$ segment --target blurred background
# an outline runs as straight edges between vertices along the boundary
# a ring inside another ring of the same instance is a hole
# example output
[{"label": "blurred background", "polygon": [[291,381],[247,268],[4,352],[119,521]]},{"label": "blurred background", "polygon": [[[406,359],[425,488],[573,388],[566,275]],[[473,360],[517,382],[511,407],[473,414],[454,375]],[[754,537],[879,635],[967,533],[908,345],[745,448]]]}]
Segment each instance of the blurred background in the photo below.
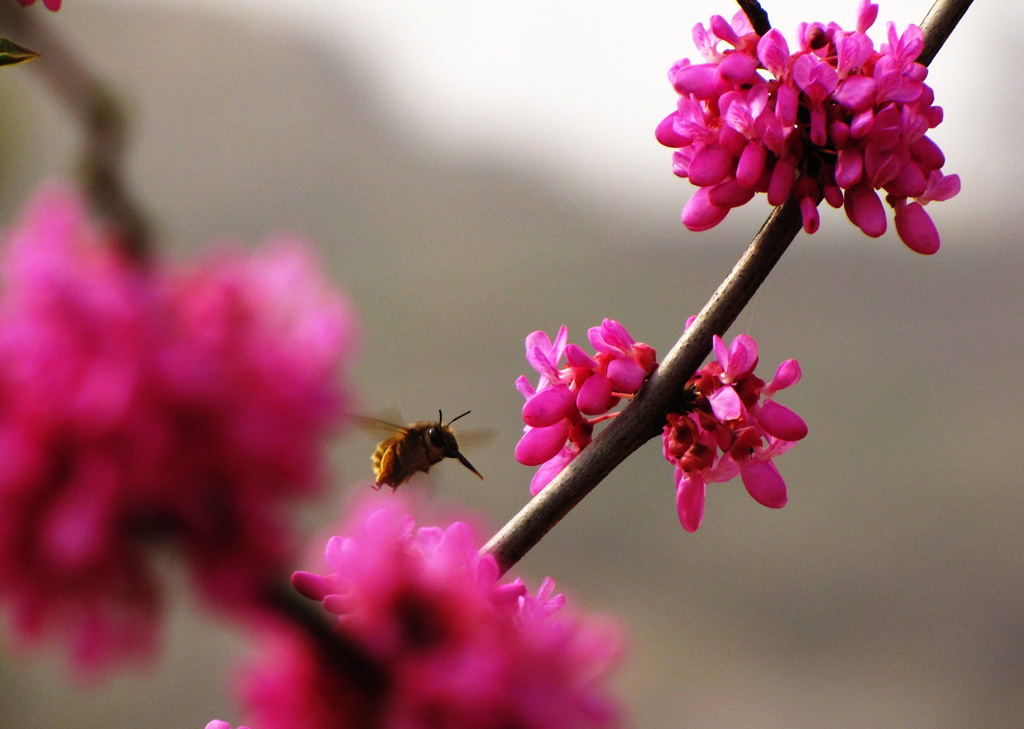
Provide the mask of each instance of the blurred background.
[{"label": "blurred background", "polygon": [[[689,29],[716,13],[732,17],[734,4],[639,0],[635,3],[336,0],[332,3],[172,0],[66,0],[59,14],[27,9],[63,37],[118,92],[132,121],[127,176],[167,256],[184,258],[225,237],[253,244],[276,230],[309,235],[362,319],[362,350],[354,375],[360,407],[371,413],[398,408],[409,421],[472,409],[464,424],[497,432],[490,445],[464,449],[486,481],[449,462],[406,486],[484,513],[495,530],[527,501],[531,472],[511,457],[521,429],[517,375],[533,375],[523,356],[523,338],[567,323],[572,341],[586,342],[586,329],[611,316],[663,355],[725,276],[769,211],[761,196],[708,233],[689,233],[679,222],[679,209],[695,188],[671,174],[671,151],[656,144],[652,130],[676,102],[664,73],[676,58],[696,55]],[[881,239],[866,238],[838,212],[823,206],[821,231],[799,237],[732,329],[758,338],[764,378],[785,358],[799,358],[805,379],[779,399],[806,419],[811,435],[778,463],[791,491],[787,508],[772,512],[753,503],[739,482],[710,487],[705,521],[696,535],[682,532],[675,513],[672,472],[655,441],[631,457],[524,559],[517,570],[533,585],[550,573],[574,603],[620,617],[633,645],[617,684],[637,729],[672,727],[936,727],[1024,727],[1024,394],[1024,278],[1021,123],[1024,64],[1016,51],[1024,10],[1008,0],[994,0],[970,9],[931,67],[929,79],[947,119],[932,135],[964,183],[960,196],[928,207],[942,234],[941,252],[927,259],[908,251],[891,228]],[[72,680],[55,649],[27,657],[0,646],[0,729],[152,727],[199,729],[213,717],[244,723],[229,694],[230,668],[246,651],[246,637],[193,602],[182,579],[174,578],[162,655],[151,665],[88,688]],[[0,222],[9,226],[39,181],[74,175],[80,133],[37,76],[47,50],[40,60],[0,73]],[[311,539],[333,523],[353,489],[367,489],[373,440],[354,434],[339,440],[332,454],[337,475],[328,498],[300,515]],[[768,0],[769,17],[792,42],[799,20],[833,20],[852,28],[857,4],[785,0]],[[923,18],[927,3],[883,3],[872,37],[881,42],[886,18],[902,28]]]}]

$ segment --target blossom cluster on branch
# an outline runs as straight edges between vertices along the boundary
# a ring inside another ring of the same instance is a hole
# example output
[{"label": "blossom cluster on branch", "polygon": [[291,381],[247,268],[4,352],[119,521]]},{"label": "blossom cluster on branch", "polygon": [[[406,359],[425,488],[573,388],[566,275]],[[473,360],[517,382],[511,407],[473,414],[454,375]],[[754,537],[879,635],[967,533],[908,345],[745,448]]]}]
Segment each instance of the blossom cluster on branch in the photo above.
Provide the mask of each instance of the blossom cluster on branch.
[{"label": "blossom cluster on branch", "polygon": [[781,362],[772,380],[766,383],[754,374],[758,359],[757,342],[749,335],[739,334],[728,347],[717,334],[713,339],[714,359],[694,374],[687,385],[695,394],[692,410],[686,413],[669,413],[663,433],[663,454],[675,467],[678,515],[685,530],[694,532],[703,519],[707,483],[731,481],[738,474],[748,492],[758,503],[773,508],[782,508],[788,499],[786,486],[773,460],[807,435],[807,427],[798,414],[768,398],[799,381],[802,372],[795,358]]},{"label": "blossom cluster on branch", "polygon": [[[5,238],[0,271],[0,604],[12,611],[15,636],[28,646],[55,634],[87,677],[122,659],[150,656],[155,642],[163,594],[155,550],[168,546],[183,558],[199,595],[255,628],[265,648],[236,681],[240,704],[258,729],[612,729],[624,715],[608,686],[624,644],[615,624],[568,609],[550,576],[532,593],[521,578],[502,582],[502,565],[464,521],[419,528],[404,496],[369,494],[327,545],[323,572],[291,572],[292,592],[278,589],[296,555],[284,506],[322,486],[325,438],[344,421],[346,365],[353,350],[353,319],[342,296],[324,280],[308,247],[299,239],[279,238],[258,253],[231,247],[185,266],[127,251],[111,230],[89,219],[83,199],[67,188],[52,186],[41,191]],[[877,18],[877,4],[859,0],[855,31],[817,22],[800,24],[795,51],[774,28],[758,36],[743,13],[692,29],[705,64],[682,59],[668,73],[680,100],[655,131],[659,142],[674,149],[674,171],[700,188],[682,210],[682,222],[693,231],[708,230],[760,192],[775,206],[795,198],[807,233],[819,228],[818,205],[823,198],[871,237],[886,232],[882,189],[903,243],[923,255],[938,251],[940,235],[923,205],[957,195],[960,178],[941,172],[946,159],[928,133],[943,120],[919,58],[925,38],[915,25],[899,35],[891,22],[878,49],[866,34]],[[678,520],[691,533],[702,525],[708,484],[740,478],[752,498],[773,509],[787,504],[787,486],[773,461],[809,432],[801,417],[773,399],[802,377],[797,360],[783,361],[769,382],[757,377],[758,344],[743,333],[728,343],[715,334],[712,359],[692,375],[671,402],[639,403],[665,416],[640,436],[661,432],[663,457],[674,467]],[[617,416],[620,402],[639,396],[659,365],[654,351],[612,319],[587,332],[593,355],[568,340],[567,327],[526,337],[526,357],[540,379],[517,378],[525,427],[514,457],[537,470],[529,489],[536,496],[593,441],[596,424]],[[37,55],[4,40],[4,65]],[[58,11],[62,0],[42,0],[47,10]],[[228,722],[213,720],[206,729],[230,729]]]},{"label": "blossom cluster on branch", "polygon": [[722,221],[730,210],[751,200],[756,193],[766,193],[769,204],[780,205],[794,195],[800,204],[805,232],[814,233],[819,227],[818,202],[823,198],[834,207],[844,207],[848,218],[869,236],[878,237],[886,231],[886,215],[877,191],[882,189],[895,214],[896,231],[908,247],[926,255],[939,250],[939,234],[923,205],[955,196],[961,187],[958,175],[943,176],[944,155],[927,133],[941,122],[943,114],[925,80],[928,69],[915,61],[923,49],[923,32],[912,24],[900,36],[890,21],[886,41],[877,50],[866,32],[877,18],[878,5],[860,0],[855,31],[844,31],[837,23],[801,23],[794,52],[775,28],[759,38],[741,11],[730,22],[714,15],[707,28],[698,23],[693,30],[693,39],[706,63],[695,64],[685,57],[670,68],[669,79],[680,96],[676,109],[659,124],[655,135],[662,144],[674,148],[674,172],[700,188],[685,205],[681,218],[690,231],[708,230]]},{"label": "blossom cluster on branch", "polygon": [[28,642],[48,633],[59,633],[79,668],[100,670],[119,657],[147,655],[153,646],[161,595],[151,553],[158,545],[171,545],[185,557],[200,593],[221,605],[246,604],[286,572],[292,552],[284,502],[315,493],[320,485],[324,438],[341,416],[345,395],[340,376],[352,350],[352,318],[342,297],[321,278],[309,248],[298,240],[278,240],[257,254],[232,248],[188,266],[128,261],[105,230],[88,219],[82,199],[66,188],[42,189],[7,238],[0,269],[5,285],[0,305],[0,599],[12,608],[16,632]]},{"label": "blossom cluster on branch", "polygon": [[657,364],[655,350],[645,344],[635,342],[625,328],[615,320],[605,319],[601,326],[590,328],[588,335],[596,354],[592,357],[576,344],[568,342],[568,329],[563,324],[553,341],[542,331],[533,332],[526,339],[526,359],[541,376],[536,389],[524,375],[517,379],[516,387],[526,399],[522,413],[525,431],[515,450],[516,459],[525,465],[541,465],[531,482],[531,494],[536,495],[584,448],[591,442],[593,429],[622,398],[634,396]]},{"label": "blossom cluster on branch", "polygon": [[275,633],[265,654],[245,671],[240,683],[241,702],[257,729],[336,729],[372,726],[381,729],[454,729],[497,726],[515,729],[618,727],[621,714],[606,685],[622,649],[618,630],[606,621],[583,617],[568,610],[548,577],[532,595],[520,579],[502,584],[494,557],[480,555],[478,539],[469,525],[459,520],[448,525],[417,528],[401,497],[390,498],[382,509],[379,498],[370,498],[354,511],[344,535],[331,538],[326,548],[327,573],[296,572],[292,583],[306,597],[319,601],[336,622],[336,631],[365,653],[382,671],[377,692],[356,687],[352,676],[337,665],[338,658],[285,631]]},{"label": "blossom cluster on branch", "polygon": [[[763,505],[780,509],[788,500],[785,484],[772,460],[808,434],[805,423],[797,414],[768,398],[797,382],[802,374],[796,360],[784,361],[769,384],[753,374],[758,361],[757,343],[750,335],[740,334],[729,347],[717,335],[712,339],[715,358],[692,376],[679,398],[677,412],[669,412],[663,434],[664,457],[675,465],[678,519],[687,531],[695,531],[703,519],[706,483],[728,481],[739,475],[752,497]],[[541,375],[536,388],[522,375],[515,384],[527,400],[523,408],[524,433],[515,451],[516,459],[525,465],[539,465],[530,487],[535,496],[591,442],[595,424],[617,414],[608,412],[622,399],[634,396],[657,365],[655,350],[645,344],[636,342],[621,323],[606,318],[601,326],[589,329],[589,338],[597,353],[592,357],[568,340],[568,329],[563,324],[553,341],[541,330],[526,337],[526,358]]]}]

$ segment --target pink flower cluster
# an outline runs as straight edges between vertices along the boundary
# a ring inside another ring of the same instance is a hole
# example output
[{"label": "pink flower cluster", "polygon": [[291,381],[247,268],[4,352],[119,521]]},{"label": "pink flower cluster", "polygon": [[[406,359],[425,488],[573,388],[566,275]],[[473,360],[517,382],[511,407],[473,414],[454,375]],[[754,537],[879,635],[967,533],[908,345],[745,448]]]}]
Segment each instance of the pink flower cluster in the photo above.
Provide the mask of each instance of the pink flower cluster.
[{"label": "pink flower cluster", "polygon": [[[62,0],[43,0],[45,7],[51,11],[55,12],[60,9]],[[29,6],[34,4],[35,0],[17,0],[23,6]]]},{"label": "pink flower cluster", "polygon": [[803,420],[792,411],[768,398],[799,381],[801,373],[797,360],[786,360],[779,366],[773,379],[767,384],[753,374],[759,358],[757,344],[751,336],[740,334],[729,347],[716,335],[713,339],[713,350],[716,358],[695,373],[688,384],[698,395],[694,411],[683,414],[670,414],[663,432],[663,451],[665,458],[675,465],[678,515],[683,528],[690,532],[696,531],[703,519],[707,483],[728,481],[739,475],[751,496],[760,503],[771,508],[782,508],[788,499],[785,483],[772,461],[807,435],[807,428]]},{"label": "pink flower cluster", "polygon": [[242,683],[242,701],[258,729],[332,729],[373,726],[383,729],[470,729],[499,726],[511,729],[609,727],[619,725],[619,712],[607,692],[606,680],[621,651],[620,633],[604,622],[569,614],[549,577],[532,596],[520,579],[501,585],[494,557],[481,555],[472,528],[462,522],[416,529],[400,498],[381,509],[363,508],[349,529],[352,536],[331,538],[326,549],[327,574],[296,572],[292,581],[301,594],[322,602],[325,609],[338,617],[337,631],[363,649],[384,670],[383,697],[361,702],[349,680],[309,643],[294,639],[277,640],[265,663],[251,670]]},{"label": "pink flower cluster", "polygon": [[[760,503],[776,508],[786,505],[786,486],[772,460],[808,434],[805,423],[797,414],[767,398],[799,381],[801,373],[796,359],[783,362],[769,384],[753,375],[758,361],[757,342],[748,335],[739,335],[728,348],[718,336],[713,337],[715,359],[696,372],[687,384],[686,412],[668,414],[663,433],[663,455],[675,465],[678,514],[684,529],[696,531],[703,517],[707,483],[728,481],[739,475],[750,494]],[[635,341],[620,323],[606,319],[601,326],[589,329],[590,339],[598,354],[591,358],[576,345],[567,343],[567,328],[562,325],[554,341],[538,330],[526,338],[526,358],[542,376],[535,390],[524,376],[517,379],[517,388],[528,399],[523,409],[524,433],[514,453],[521,464],[540,466],[531,483],[531,494],[536,495],[590,443],[595,423],[617,415],[608,412],[623,397],[634,396],[657,364],[653,348]]]},{"label": "pink flower cluster", "polygon": [[913,24],[899,37],[892,22],[887,25],[887,41],[877,51],[866,33],[877,17],[878,5],[860,0],[855,31],[844,31],[838,24],[801,23],[794,52],[775,28],[759,38],[741,11],[730,22],[713,15],[708,28],[698,24],[693,31],[694,41],[706,62],[697,65],[684,58],[672,66],[668,77],[680,96],[676,110],[657,127],[656,138],[674,149],[674,171],[700,188],[683,208],[682,221],[692,231],[708,230],[722,221],[730,209],[746,203],[758,192],[766,192],[769,204],[779,205],[795,194],[807,233],[814,233],[819,225],[817,206],[822,197],[834,207],[844,206],[848,218],[869,236],[878,237],[886,231],[886,214],[876,190],[884,190],[900,237],[912,250],[929,255],[939,249],[939,235],[923,204],[951,198],[960,191],[958,175],[943,176],[944,155],[926,133],[942,121],[942,108],[934,105],[934,92],[924,81],[928,69],[915,61],[923,48],[923,32]]},{"label": "pink flower cluster", "polygon": [[22,640],[32,642],[46,632],[59,633],[78,667],[100,669],[119,657],[146,655],[154,643],[160,598],[151,552],[160,544],[182,552],[204,596],[226,605],[241,605],[283,572],[291,544],[281,508],[288,499],[317,489],[323,439],[340,414],[344,396],[337,379],[351,348],[351,318],[342,300],[318,275],[308,249],[288,240],[257,254],[232,251],[183,269],[126,261],[104,231],[88,220],[81,200],[68,190],[53,188],[40,192],[7,240],[1,268],[5,286],[0,305],[0,595],[14,612],[14,625]]},{"label": "pink flower cluster", "polygon": [[600,327],[592,327],[587,334],[596,353],[592,358],[579,345],[567,343],[567,326],[560,327],[554,342],[542,331],[533,332],[526,339],[526,359],[541,376],[535,389],[524,375],[517,379],[516,386],[526,399],[523,409],[524,433],[515,450],[515,458],[524,465],[541,465],[531,482],[531,493],[536,495],[590,442],[594,426],[623,398],[635,395],[656,365],[656,352],[646,344],[635,342],[624,327],[615,320],[605,319]]}]

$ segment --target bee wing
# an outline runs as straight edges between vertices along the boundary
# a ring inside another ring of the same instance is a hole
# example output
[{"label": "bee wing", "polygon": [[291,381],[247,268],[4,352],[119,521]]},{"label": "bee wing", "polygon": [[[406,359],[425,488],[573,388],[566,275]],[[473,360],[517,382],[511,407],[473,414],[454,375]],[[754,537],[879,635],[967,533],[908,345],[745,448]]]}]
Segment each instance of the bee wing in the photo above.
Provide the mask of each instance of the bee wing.
[{"label": "bee wing", "polygon": [[356,427],[365,432],[381,439],[398,434],[404,434],[408,430],[407,426],[400,425],[376,418],[355,414],[351,414],[352,420]]},{"label": "bee wing", "polygon": [[464,430],[460,430],[455,433],[460,449],[465,446],[484,446],[489,444],[496,438],[497,434],[495,430],[488,428],[471,428]]}]

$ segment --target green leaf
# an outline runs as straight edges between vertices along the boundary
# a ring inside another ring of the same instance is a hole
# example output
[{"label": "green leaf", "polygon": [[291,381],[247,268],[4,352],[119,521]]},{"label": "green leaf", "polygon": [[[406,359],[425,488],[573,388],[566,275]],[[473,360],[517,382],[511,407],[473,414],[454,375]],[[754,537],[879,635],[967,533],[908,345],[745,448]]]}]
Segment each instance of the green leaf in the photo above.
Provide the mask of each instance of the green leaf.
[{"label": "green leaf", "polygon": [[0,66],[17,64],[37,58],[39,54],[16,43],[6,38],[0,38]]}]

